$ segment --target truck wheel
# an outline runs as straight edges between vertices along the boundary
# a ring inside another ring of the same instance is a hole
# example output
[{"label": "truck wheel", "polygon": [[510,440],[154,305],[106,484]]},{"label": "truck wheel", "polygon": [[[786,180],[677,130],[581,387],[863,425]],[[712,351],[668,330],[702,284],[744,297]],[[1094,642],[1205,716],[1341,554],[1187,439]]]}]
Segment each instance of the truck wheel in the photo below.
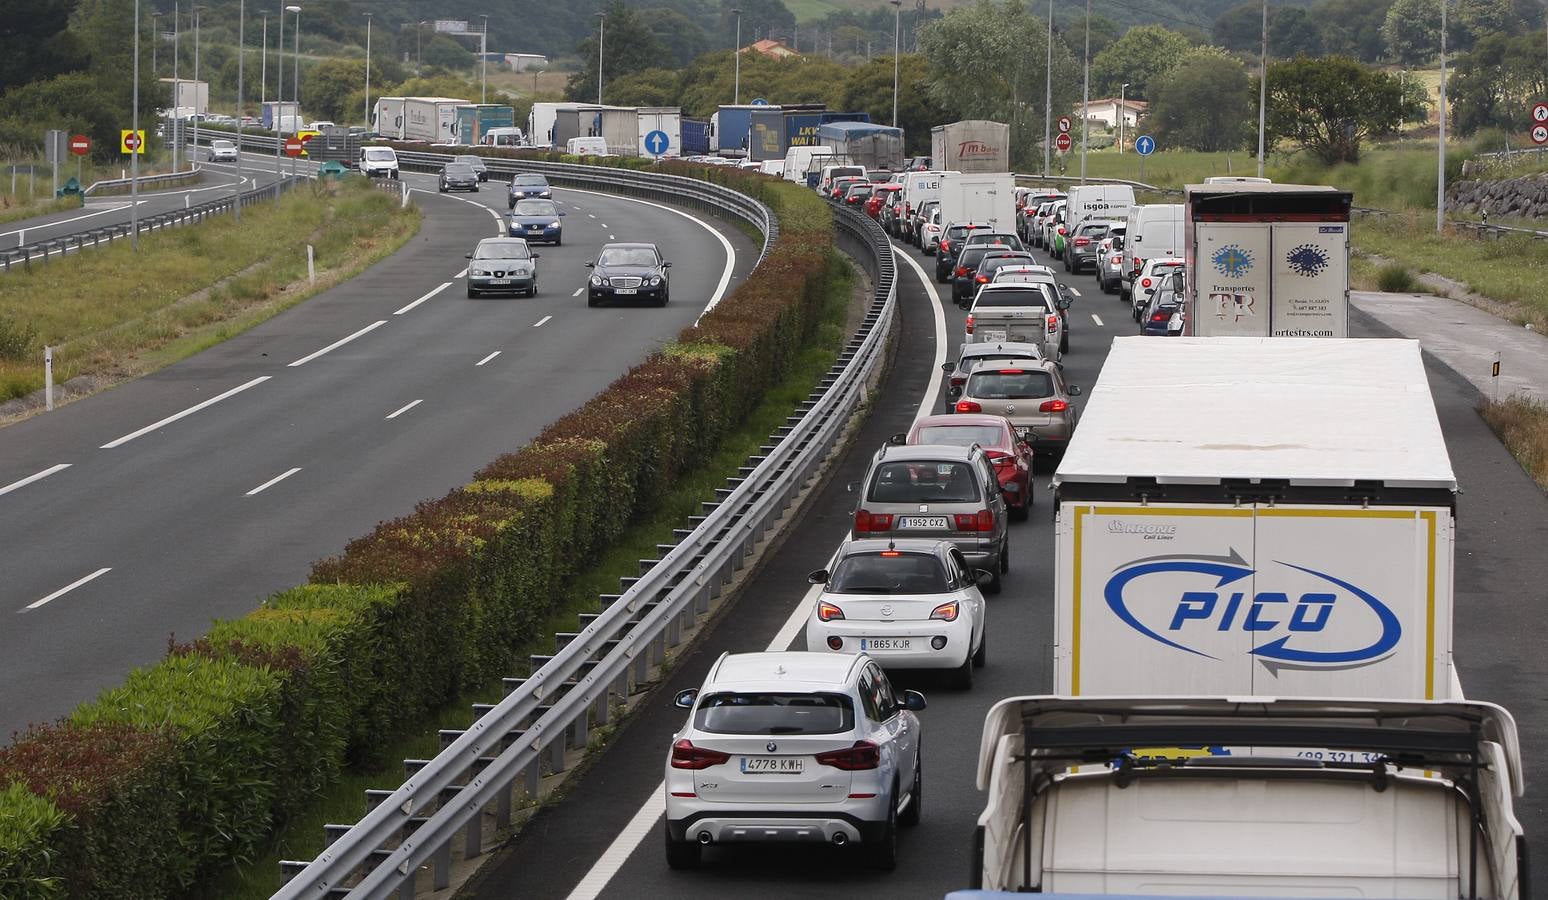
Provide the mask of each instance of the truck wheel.
[{"label": "truck wheel", "polygon": [[670,868],[678,870],[693,869],[700,867],[702,859],[701,845],[693,841],[673,841],[669,828],[664,825],[665,845],[667,862]]}]

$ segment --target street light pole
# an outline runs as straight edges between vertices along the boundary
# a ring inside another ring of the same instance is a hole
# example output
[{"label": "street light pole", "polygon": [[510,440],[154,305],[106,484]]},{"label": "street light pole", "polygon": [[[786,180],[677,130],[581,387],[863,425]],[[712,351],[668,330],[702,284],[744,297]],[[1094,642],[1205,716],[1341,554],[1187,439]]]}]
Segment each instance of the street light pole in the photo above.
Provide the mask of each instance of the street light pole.
[{"label": "street light pole", "polygon": [[1087,153],[1089,138],[1089,86],[1090,64],[1090,0],[1086,0],[1084,68],[1082,114],[1082,138],[1080,168],[1080,183],[1085,185],[1087,174]]},{"label": "street light pole", "polygon": [[236,181],[234,188],[233,208],[235,220],[240,222],[242,193],[242,151],[244,86],[243,82],[245,51],[245,0],[239,0],[239,24],[236,123],[237,130]]},{"label": "street light pole", "polygon": [[157,28],[156,21],[162,14],[156,11],[150,13],[153,51],[153,56],[152,75],[153,79],[157,78],[159,74],[158,58],[159,34]]},{"label": "street light pole", "polygon": [[900,48],[900,22],[901,0],[888,0],[895,8],[894,65],[894,76],[892,114],[892,127],[896,128],[898,120],[899,72],[900,62],[899,58]]},{"label": "street light pole", "polygon": [[739,7],[731,10],[736,19],[734,48],[735,62],[734,89],[733,105],[739,105],[740,55],[741,57],[740,30],[742,11]]},{"label": "street light pole", "polygon": [[605,30],[605,12],[601,11],[595,13],[599,21],[598,60],[598,97],[597,104],[602,106],[603,94],[603,70]]},{"label": "street light pole", "polygon": [[[286,10],[295,13],[293,44],[294,66],[294,84],[293,93],[295,101],[295,133],[298,139],[301,126],[299,95],[299,63],[300,59],[299,46],[299,16],[302,8],[297,5],[286,6]],[[299,154],[292,157],[291,173],[293,178],[298,174]]]},{"label": "street light pole", "polygon": [[174,59],[172,109],[171,131],[173,158],[173,172],[179,171],[180,167],[181,138],[182,130],[181,104],[180,59],[180,4],[175,0],[174,7]]},{"label": "street light pole", "polygon": [[1263,0],[1262,11],[1260,69],[1260,98],[1258,124],[1257,174],[1260,178],[1264,176],[1265,161],[1266,86],[1267,82],[1267,55],[1268,33],[1267,27],[1268,11],[1267,0]]},{"label": "street light pole", "polygon": [[1446,64],[1447,0],[1441,0],[1440,67],[1438,102],[1438,114],[1437,205],[1436,228],[1438,234],[1444,231],[1445,215],[1446,137],[1447,115]]},{"label": "street light pole", "polygon": [[263,30],[261,64],[260,91],[260,107],[266,104],[266,76],[267,38],[267,12],[263,12]]},{"label": "street light pole", "polygon": [[488,15],[481,14],[481,19],[483,20],[480,45],[481,49],[480,55],[481,59],[481,104],[487,103],[487,41]]},{"label": "street light pole", "polygon": [[1126,90],[1130,83],[1123,83],[1120,92],[1120,103],[1118,109],[1118,125],[1119,129],[1118,144],[1118,153],[1121,155],[1124,149],[1124,133],[1126,122]]},{"label": "street light pole", "polygon": [[367,36],[365,70],[365,124],[369,129],[371,125],[371,116],[372,106],[370,96],[371,35],[372,13],[368,12],[364,14],[367,19]]},{"label": "street light pole", "polygon": [[193,15],[195,38],[194,79],[194,98],[193,137],[190,163],[197,160],[200,116],[201,115],[199,99],[200,95],[200,41],[199,12],[206,7],[200,5],[194,5],[191,10]]},{"label": "street light pole", "polygon": [[1048,6],[1049,12],[1047,38],[1047,68],[1045,76],[1045,127],[1043,147],[1044,153],[1043,176],[1049,176],[1051,171],[1051,95],[1053,16],[1053,0],[1049,0]]},{"label": "street light pole", "polygon": [[278,11],[278,30],[276,46],[277,62],[277,95],[276,107],[271,119],[272,128],[275,139],[275,198],[277,203],[281,196],[280,182],[283,176],[282,160],[284,95],[283,90],[283,47],[284,7]]},{"label": "street light pole", "polygon": [[[131,134],[137,139],[139,138],[139,87],[140,31],[139,0],[134,1],[134,18],[132,110]],[[143,146],[138,143],[131,151],[131,245],[134,250],[138,251],[138,207],[137,196],[139,156]]]}]

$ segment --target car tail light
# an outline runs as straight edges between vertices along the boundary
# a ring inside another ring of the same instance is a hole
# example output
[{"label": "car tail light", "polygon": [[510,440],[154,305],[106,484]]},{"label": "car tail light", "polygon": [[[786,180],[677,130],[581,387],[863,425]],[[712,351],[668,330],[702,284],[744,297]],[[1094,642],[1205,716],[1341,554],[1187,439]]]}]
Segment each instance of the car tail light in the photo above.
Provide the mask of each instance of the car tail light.
[{"label": "car tail light", "polygon": [[1090,239],[1085,237],[1078,237],[1074,239],[1074,245],[1078,247],[1088,246],[1090,243]]},{"label": "car tail light", "polygon": [[1062,412],[1068,410],[1068,402],[1062,399],[1050,399],[1043,402],[1039,408],[1040,412]]},{"label": "car tail light", "polygon": [[700,770],[729,762],[730,754],[694,746],[688,739],[680,739],[673,744],[671,756],[671,767],[681,769]]},{"label": "car tail light", "polygon": [[939,245],[939,250],[943,252],[949,252],[949,241],[942,239]]},{"label": "car tail light", "polygon": [[1121,265],[1122,259],[1121,255],[1111,257],[1110,262],[1111,265]]},{"label": "car tail light", "polygon": [[893,515],[889,514],[874,514],[864,509],[856,510],[854,529],[857,533],[866,532],[883,532],[891,530]]},{"label": "car tail light", "polygon": [[879,767],[880,754],[878,745],[870,741],[861,740],[855,742],[853,746],[845,749],[814,754],[817,763],[830,766],[845,771],[871,770]]},{"label": "car tail light", "polygon": [[1061,225],[1057,229],[1057,234],[1061,236],[1066,235],[1066,231],[1065,227]]},{"label": "car tail light", "polygon": [[993,530],[994,525],[993,516],[990,510],[984,509],[975,513],[955,514],[954,518],[957,531],[969,531],[988,532]]},{"label": "car tail light", "polygon": [[1152,284],[1152,279],[1148,278],[1141,279],[1141,287],[1148,290]]},{"label": "car tail light", "polygon": [[985,275],[980,274],[975,277],[975,282],[979,284],[985,284],[989,283],[989,277]]},{"label": "car tail light", "polygon": [[997,374],[1008,375],[1024,374],[1024,369],[1000,369]]},{"label": "car tail light", "polygon": [[1135,256],[1132,260],[1132,264],[1137,271],[1142,265],[1142,259]]},{"label": "car tail light", "polygon": [[1153,323],[1163,323],[1169,321],[1170,315],[1164,312],[1159,311],[1152,315],[1150,321]]},{"label": "car tail light", "polygon": [[939,605],[933,609],[929,617],[932,620],[940,620],[950,622],[954,621],[958,618],[960,610],[958,601],[951,601]]},{"label": "car tail light", "polygon": [[955,406],[956,413],[978,413],[982,411],[981,403],[969,400],[960,400]]},{"label": "car tail light", "polygon": [[962,277],[968,275],[969,271],[965,266],[959,266],[955,267],[954,274],[957,277]]},{"label": "car tail light", "polygon": [[965,382],[965,377],[961,376],[954,376],[956,375],[950,377],[949,382],[952,387],[961,387]]},{"label": "car tail light", "polygon": [[1057,314],[1049,314],[1046,319],[1045,325],[1046,329],[1051,332],[1056,330],[1059,326],[1059,318]]},{"label": "car tail light", "polygon": [[845,619],[845,616],[841,608],[834,604],[826,601],[823,601],[818,603],[817,614],[819,621],[826,622]]}]

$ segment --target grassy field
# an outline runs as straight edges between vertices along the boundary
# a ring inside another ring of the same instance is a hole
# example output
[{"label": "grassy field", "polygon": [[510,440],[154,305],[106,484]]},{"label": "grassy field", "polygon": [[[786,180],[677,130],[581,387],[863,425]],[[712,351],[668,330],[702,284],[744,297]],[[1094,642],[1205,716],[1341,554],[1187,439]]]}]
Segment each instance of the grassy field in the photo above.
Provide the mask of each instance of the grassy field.
[{"label": "grassy field", "polygon": [[[575,630],[578,613],[597,612],[597,595],[618,592],[619,578],[638,575],[638,559],[656,558],[658,543],[672,543],[672,529],[682,527],[688,516],[698,514],[702,500],[710,496],[763,444],[832,364],[844,342],[847,307],[855,281],[848,265],[839,267],[830,282],[827,309],[817,340],[802,352],[791,375],[773,390],[702,467],[682,480],[649,519],[631,528],[593,567],[575,579],[561,608],[547,621],[540,644],[524,648],[522,654],[553,652],[551,632]],[[236,900],[263,900],[279,888],[279,859],[312,859],[323,847],[323,824],[356,822],[364,813],[363,791],[368,788],[394,788],[403,781],[402,758],[432,758],[438,750],[437,730],[466,728],[471,702],[498,702],[503,693],[498,681],[459,699],[410,734],[383,749],[381,768],[347,773],[283,830],[260,857],[234,868],[210,885],[209,895]]]},{"label": "grassy field", "polygon": [[1540,486],[1548,491],[1548,405],[1533,399],[1515,396],[1498,402],[1485,400],[1480,409],[1482,415],[1494,429],[1506,446]]},{"label": "grassy field", "polygon": [[[399,209],[395,199],[356,179],[309,186],[288,194],[279,204],[263,204],[247,209],[240,224],[228,216],[199,225],[142,235],[138,254],[126,240],[50,263],[0,274],[0,401],[23,396],[43,386],[42,346],[55,346],[55,378],[61,382],[83,373],[111,381],[135,376],[182,359],[245,329],[354,273],[397,249],[418,230],[419,211]],[[307,243],[314,245],[320,278],[314,290],[305,285]]]}]

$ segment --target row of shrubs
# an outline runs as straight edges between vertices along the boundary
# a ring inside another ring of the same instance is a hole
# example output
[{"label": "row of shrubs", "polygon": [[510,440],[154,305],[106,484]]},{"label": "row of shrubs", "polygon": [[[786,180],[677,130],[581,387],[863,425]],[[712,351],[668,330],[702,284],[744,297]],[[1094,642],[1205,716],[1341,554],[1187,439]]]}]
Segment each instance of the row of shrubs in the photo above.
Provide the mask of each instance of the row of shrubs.
[{"label": "row of shrubs", "polygon": [[193,896],[212,871],[254,854],[272,834],[347,766],[373,760],[376,749],[467,689],[514,670],[516,648],[533,637],[568,579],[654,504],[679,475],[697,466],[786,370],[819,321],[834,225],[814,193],[774,179],[734,171],[668,163],[661,170],[712,179],[769,203],[781,222],[781,234],[762,264],[703,319],[527,445],[489,463],[470,483],[350,542],[342,553],[315,564],[308,584],[279,593],[243,619],[219,622],[197,642],[171,645],[164,661],[139,670],[59,722],[33,727],[0,751],[0,898]]}]

